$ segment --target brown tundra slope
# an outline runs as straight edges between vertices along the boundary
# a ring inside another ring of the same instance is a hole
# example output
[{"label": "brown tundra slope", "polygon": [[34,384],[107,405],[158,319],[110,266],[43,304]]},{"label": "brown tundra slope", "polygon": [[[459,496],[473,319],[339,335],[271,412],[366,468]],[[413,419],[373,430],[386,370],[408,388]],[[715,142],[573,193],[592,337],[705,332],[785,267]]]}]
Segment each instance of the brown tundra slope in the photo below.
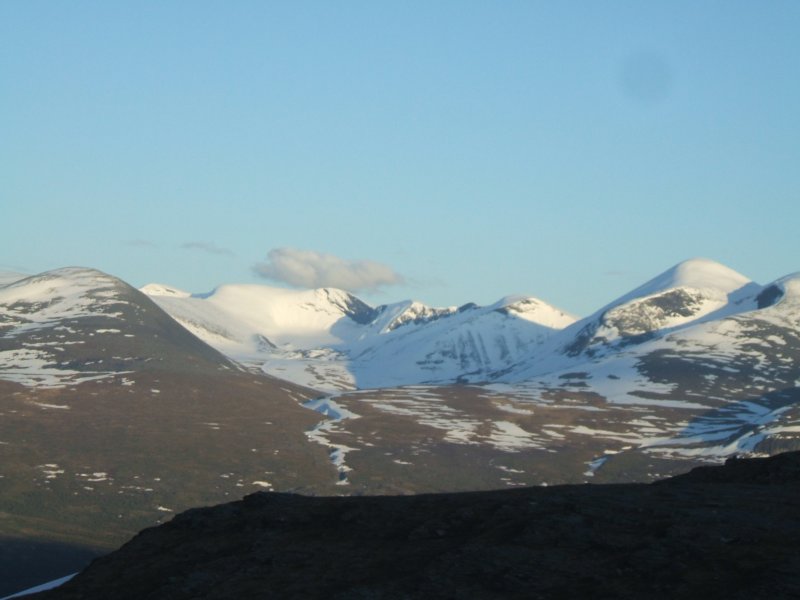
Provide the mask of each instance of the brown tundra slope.
[{"label": "brown tundra slope", "polygon": [[324,447],[308,443],[305,433],[319,422],[318,415],[300,406],[314,391],[243,369],[187,331],[140,292],[116,278],[91,269],[66,268],[0,286],[0,596],[82,568],[91,556],[114,549],[136,532],[193,506],[223,502],[262,489],[302,491],[310,487],[334,493],[337,474]]}]

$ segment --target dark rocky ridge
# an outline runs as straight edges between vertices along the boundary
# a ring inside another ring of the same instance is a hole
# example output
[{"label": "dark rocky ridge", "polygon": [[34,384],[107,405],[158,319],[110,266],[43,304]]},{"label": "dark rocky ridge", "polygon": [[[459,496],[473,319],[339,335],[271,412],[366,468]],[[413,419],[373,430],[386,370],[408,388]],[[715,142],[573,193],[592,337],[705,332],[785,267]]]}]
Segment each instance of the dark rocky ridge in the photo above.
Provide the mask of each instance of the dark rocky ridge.
[{"label": "dark rocky ridge", "polygon": [[725,466],[696,469],[689,474],[653,484],[558,486],[457,494],[369,497],[312,497],[258,492],[238,502],[184,512],[165,525],[143,531],[119,550],[98,560],[64,587],[32,597],[52,599],[347,598],[781,598],[800,596],[800,452],[765,459],[728,461]]}]

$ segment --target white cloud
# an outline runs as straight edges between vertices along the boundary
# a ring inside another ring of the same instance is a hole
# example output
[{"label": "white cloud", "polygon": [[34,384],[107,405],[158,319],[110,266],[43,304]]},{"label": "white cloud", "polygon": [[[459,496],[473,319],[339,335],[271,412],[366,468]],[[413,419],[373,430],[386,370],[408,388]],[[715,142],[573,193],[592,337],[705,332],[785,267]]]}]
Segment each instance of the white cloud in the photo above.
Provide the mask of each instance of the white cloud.
[{"label": "white cloud", "polygon": [[256,264],[253,268],[257,274],[267,279],[283,282],[295,287],[305,288],[334,287],[352,292],[365,291],[375,291],[384,286],[404,283],[404,278],[387,265],[369,260],[347,260],[333,255],[320,253],[315,251],[284,247],[272,249],[268,252],[267,261]]}]

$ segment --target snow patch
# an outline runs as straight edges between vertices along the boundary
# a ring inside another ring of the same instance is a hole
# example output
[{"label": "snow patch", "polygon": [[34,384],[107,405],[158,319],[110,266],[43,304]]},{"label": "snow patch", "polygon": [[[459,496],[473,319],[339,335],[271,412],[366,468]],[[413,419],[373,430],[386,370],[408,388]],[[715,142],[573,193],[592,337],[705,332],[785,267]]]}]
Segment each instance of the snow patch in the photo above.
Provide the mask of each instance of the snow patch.
[{"label": "snow patch", "polygon": [[541,448],[543,447],[532,433],[528,432],[512,422],[506,421],[497,421],[493,423],[494,428],[490,436],[487,441],[491,445],[498,449],[509,452],[515,452],[527,448]]},{"label": "snow patch", "polygon": [[13,598],[17,598],[37,593],[54,589],[62,585],[72,579],[78,573],[74,573],[36,586],[16,593],[5,597],[0,600],[9,600]]},{"label": "snow patch", "polygon": [[326,446],[330,450],[329,455],[331,461],[336,468],[338,473],[337,485],[350,485],[346,474],[352,470],[345,462],[346,454],[357,449],[333,442],[328,438],[329,434],[337,430],[337,424],[343,420],[360,418],[360,416],[338,404],[331,396],[312,400],[302,403],[304,407],[324,415],[327,419],[319,423],[305,434],[310,441]]}]

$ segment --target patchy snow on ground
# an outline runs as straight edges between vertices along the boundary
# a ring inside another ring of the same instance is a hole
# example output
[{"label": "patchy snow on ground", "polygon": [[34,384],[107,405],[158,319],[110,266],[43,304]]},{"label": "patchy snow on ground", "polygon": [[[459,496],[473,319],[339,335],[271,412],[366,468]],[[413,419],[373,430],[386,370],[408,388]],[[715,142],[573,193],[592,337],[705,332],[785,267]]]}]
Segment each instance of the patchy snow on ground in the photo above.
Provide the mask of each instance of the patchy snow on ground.
[{"label": "patchy snow on ground", "polygon": [[[5,344],[0,353],[0,378],[32,387],[63,387],[114,375],[104,370],[77,371],[68,363],[62,363],[60,356],[68,345],[85,344],[85,340],[70,340],[66,336],[76,334],[75,329],[63,323],[86,317],[101,317],[106,320],[119,320],[122,316],[119,308],[129,303],[120,297],[121,281],[93,269],[65,268],[18,280],[0,287],[0,326]],[[115,335],[121,333],[120,328],[98,328],[90,334]],[[57,339],[49,341],[40,341],[46,329],[46,334]]]},{"label": "patchy snow on ground", "polygon": [[528,448],[543,448],[541,441],[532,433],[525,430],[516,424],[506,421],[497,421],[493,423],[492,432],[486,441],[490,445],[500,450],[508,452],[514,452]]},{"label": "patchy snow on ground", "polygon": [[323,397],[304,402],[302,406],[319,413],[327,418],[305,433],[307,437],[312,442],[323,445],[329,449],[329,456],[339,475],[337,485],[348,485],[347,473],[352,470],[345,462],[346,456],[348,452],[356,451],[358,449],[332,442],[328,436],[331,432],[339,431],[338,424],[346,419],[358,419],[359,415],[341,406],[331,397]]}]

